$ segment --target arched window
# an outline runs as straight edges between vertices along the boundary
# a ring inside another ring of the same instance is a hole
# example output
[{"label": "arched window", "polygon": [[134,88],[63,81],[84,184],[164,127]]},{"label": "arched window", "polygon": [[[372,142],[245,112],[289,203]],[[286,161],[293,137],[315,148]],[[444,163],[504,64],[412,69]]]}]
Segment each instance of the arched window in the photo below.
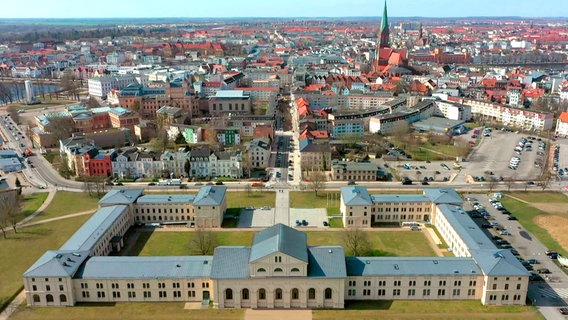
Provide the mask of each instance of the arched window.
[{"label": "arched window", "polygon": [[279,289],[279,288],[275,290],[275,299],[277,300],[281,300],[282,298],[282,289]]},{"label": "arched window", "polygon": [[258,299],[261,300],[265,300],[266,298],[266,290],[262,288],[260,290],[259,288],[258,295]]},{"label": "arched window", "polygon": [[228,300],[232,300],[233,298],[233,293],[232,289],[228,288],[230,289],[226,289],[225,294],[225,299]]},{"label": "arched window", "polygon": [[242,290],[241,297],[242,300],[249,300],[249,290],[245,288],[245,289]]},{"label": "arched window", "polygon": [[292,267],[291,272],[298,272],[301,271],[297,268],[293,268]]},{"label": "arched window", "polygon": [[284,271],[280,268],[276,268],[275,267],[274,272],[282,272]]},{"label": "arched window", "polygon": [[293,288],[291,292],[291,296],[292,300],[296,300],[299,299],[299,290],[297,288]]},{"label": "arched window", "polygon": [[53,302],[54,300],[53,296],[50,294],[49,293],[46,297],[46,300],[49,304],[49,302]]},{"label": "arched window", "polygon": [[34,303],[38,303],[40,302],[40,298],[38,294],[34,294],[33,297],[33,301]]},{"label": "arched window", "polygon": [[60,296],[60,302],[67,302],[67,300],[66,295],[62,294]]},{"label": "arched window", "polygon": [[257,268],[257,272],[265,272],[267,271],[263,268],[259,268],[258,270]]},{"label": "arched window", "polygon": [[310,288],[308,291],[308,299],[312,300],[315,299],[316,293],[316,292],[314,288]]},{"label": "arched window", "polygon": [[332,299],[332,289],[330,288],[326,288],[324,294],[324,298],[327,299]]}]

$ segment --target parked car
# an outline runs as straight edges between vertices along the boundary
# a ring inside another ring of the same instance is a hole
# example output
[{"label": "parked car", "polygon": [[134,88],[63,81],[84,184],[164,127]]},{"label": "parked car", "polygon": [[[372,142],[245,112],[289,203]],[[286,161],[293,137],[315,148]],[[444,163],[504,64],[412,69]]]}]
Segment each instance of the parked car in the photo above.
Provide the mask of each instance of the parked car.
[{"label": "parked car", "polygon": [[539,261],[535,259],[530,259],[526,261],[529,263],[532,264],[539,264]]},{"label": "parked car", "polygon": [[506,218],[509,220],[517,220],[517,218],[515,216],[511,215],[510,215]]},{"label": "parked car", "polygon": [[568,315],[568,308],[566,307],[561,307],[563,308],[559,308],[559,312],[563,315]]},{"label": "parked car", "polygon": [[548,257],[549,256],[553,254],[558,254],[556,250],[548,249],[550,250],[546,250],[545,253]]},{"label": "parked car", "polygon": [[542,268],[538,269],[535,271],[539,274],[549,274],[551,273],[549,269],[545,268]]},{"label": "parked car", "polygon": [[148,183],[148,186],[154,186],[157,184],[155,182],[152,182]]}]

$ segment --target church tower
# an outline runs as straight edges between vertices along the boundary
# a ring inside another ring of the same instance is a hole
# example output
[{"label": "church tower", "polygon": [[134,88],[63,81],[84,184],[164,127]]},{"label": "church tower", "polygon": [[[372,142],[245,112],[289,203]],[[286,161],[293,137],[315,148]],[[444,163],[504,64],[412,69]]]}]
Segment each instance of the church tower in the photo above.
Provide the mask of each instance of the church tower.
[{"label": "church tower", "polygon": [[385,0],[384,7],[379,34],[379,44],[378,48],[386,48],[390,47],[389,45],[389,41],[390,35],[388,19],[387,10],[387,4],[386,0]]}]

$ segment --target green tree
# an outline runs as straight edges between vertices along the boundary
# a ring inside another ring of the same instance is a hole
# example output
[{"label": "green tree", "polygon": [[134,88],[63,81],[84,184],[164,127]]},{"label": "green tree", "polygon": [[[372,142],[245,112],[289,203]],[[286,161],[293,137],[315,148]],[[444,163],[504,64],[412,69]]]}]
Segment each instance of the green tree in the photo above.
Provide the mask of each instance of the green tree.
[{"label": "green tree", "polygon": [[176,137],[175,139],[175,143],[178,144],[185,144],[186,142],[185,138],[181,132],[179,132]]},{"label": "green tree", "polygon": [[186,159],[185,163],[184,164],[184,171],[189,179],[190,176],[191,168],[191,164],[189,159]]}]

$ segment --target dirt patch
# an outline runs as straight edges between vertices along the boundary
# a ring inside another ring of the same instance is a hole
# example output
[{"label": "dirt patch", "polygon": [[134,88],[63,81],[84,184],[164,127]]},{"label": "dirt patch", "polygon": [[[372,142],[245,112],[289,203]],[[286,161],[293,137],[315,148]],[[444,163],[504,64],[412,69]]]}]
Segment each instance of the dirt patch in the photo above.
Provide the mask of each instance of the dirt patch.
[{"label": "dirt patch", "polygon": [[568,205],[565,203],[531,203],[530,205],[545,212],[552,214],[555,214],[564,215],[568,217]]},{"label": "dirt patch", "polygon": [[538,215],[534,220],[537,225],[547,230],[550,235],[564,248],[568,248],[568,235],[565,230],[565,227],[568,223],[568,218],[556,215]]},{"label": "dirt patch", "polygon": [[245,320],[263,320],[267,319],[274,320],[288,320],[292,319],[305,320],[312,320],[312,310],[267,310],[247,309],[245,312]]}]

